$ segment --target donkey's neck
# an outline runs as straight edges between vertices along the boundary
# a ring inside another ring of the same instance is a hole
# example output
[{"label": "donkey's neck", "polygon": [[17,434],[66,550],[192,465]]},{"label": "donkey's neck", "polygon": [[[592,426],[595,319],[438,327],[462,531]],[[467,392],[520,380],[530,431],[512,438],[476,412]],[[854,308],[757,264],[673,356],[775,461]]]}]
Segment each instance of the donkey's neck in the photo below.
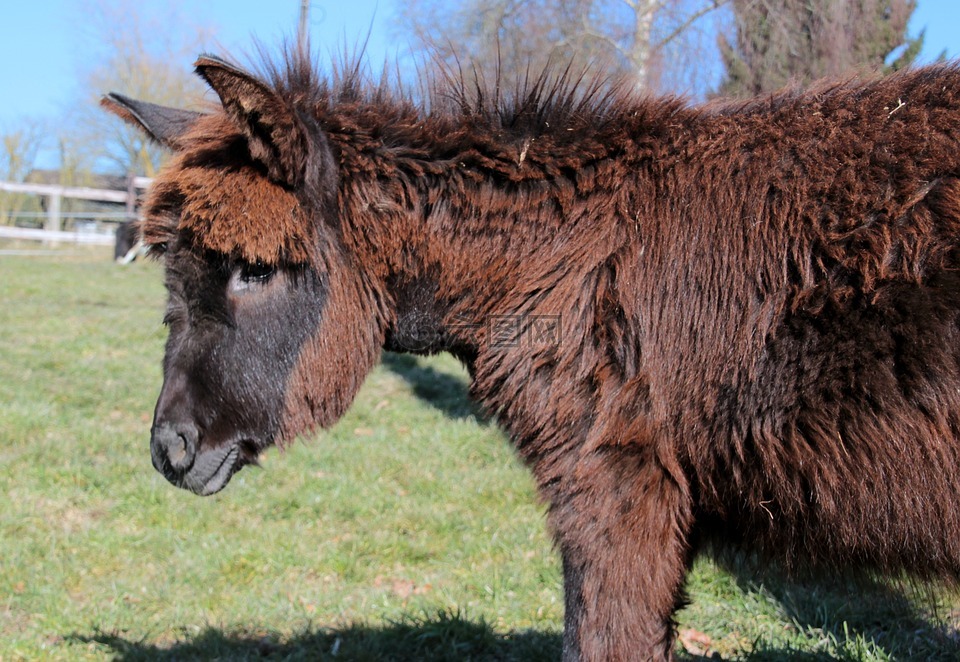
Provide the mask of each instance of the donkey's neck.
[{"label": "donkey's neck", "polygon": [[586,304],[569,295],[581,292],[606,261],[629,241],[629,228],[617,214],[596,213],[598,208],[624,206],[618,179],[613,172],[595,177],[588,188],[570,178],[512,184],[491,179],[466,182],[461,174],[427,176],[413,184],[397,178],[385,186],[381,181],[359,189],[353,205],[366,206],[368,213],[360,216],[370,225],[350,231],[366,246],[356,247],[361,255],[372,256],[395,313],[387,341],[390,349],[429,353],[447,350],[466,358],[511,341],[508,334],[525,334],[523,326],[542,317],[555,318],[573,314],[573,309]]},{"label": "donkey's neck", "polygon": [[[568,434],[576,427],[586,439],[597,400],[607,397],[593,386],[597,376],[584,371],[588,364],[613,376],[604,384],[632,384],[640,393],[636,357],[608,355],[614,337],[628,354],[638,343],[620,304],[617,281],[623,264],[637,264],[639,191],[656,177],[652,169],[664,167],[663,153],[677,148],[667,141],[649,139],[652,133],[668,134],[665,125],[681,122],[676,107],[655,116],[651,105],[607,124],[603,130],[581,126],[581,139],[572,139],[564,133],[503,140],[462,139],[459,151],[444,151],[439,139],[422,136],[372,147],[377,156],[365,158],[354,142],[345,149],[340,206],[345,222],[362,223],[362,227],[343,227],[343,240],[382,287],[393,314],[386,336],[389,349],[428,353],[447,350],[466,360],[474,377],[472,393],[507,422],[521,452],[536,466],[540,451],[525,451],[525,439],[544,438],[546,428]],[[558,384],[572,385],[559,410]]]},{"label": "donkey's neck", "polygon": [[523,133],[487,124],[441,118],[434,120],[388,114],[390,123],[376,119],[384,114],[365,109],[349,121],[341,117],[343,132],[331,133],[342,159],[340,206],[344,222],[356,222],[359,226],[343,228],[344,242],[382,284],[397,313],[387,342],[392,348],[427,352],[450,350],[467,355],[481,354],[492,344],[491,327],[539,315],[563,315],[584,302],[556,292],[584,292],[584,282],[596,278],[604,263],[636,235],[636,191],[646,166],[655,162],[664,142],[644,139],[678,122],[679,106],[647,104],[625,112],[616,119],[577,120],[577,125]]}]

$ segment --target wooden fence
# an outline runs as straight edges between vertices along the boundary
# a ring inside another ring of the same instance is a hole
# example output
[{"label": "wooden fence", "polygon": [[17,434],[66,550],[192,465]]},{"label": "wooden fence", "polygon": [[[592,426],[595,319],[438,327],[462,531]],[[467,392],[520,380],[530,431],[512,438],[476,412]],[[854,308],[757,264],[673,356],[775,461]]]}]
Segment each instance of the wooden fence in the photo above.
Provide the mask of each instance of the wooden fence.
[{"label": "wooden fence", "polygon": [[61,211],[63,199],[67,198],[124,205],[124,211],[112,214],[99,212],[95,214],[104,220],[118,223],[136,218],[138,193],[150,185],[151,179],[143,177],[129,177],[126,190],[118,190],[0,181],[0,191],[9,193],[35,195],[46,199],[45,211],[41,214],[43,218],[42,229],[0,225],[0,238],[39,240],[51,242],[68,242],[108,244],[114,243],[114,231],[100,232],[84,225],[69,232],[64,231],[64,220],[71,217],[90,217],[93,213],[85,212],[66,214]]}]

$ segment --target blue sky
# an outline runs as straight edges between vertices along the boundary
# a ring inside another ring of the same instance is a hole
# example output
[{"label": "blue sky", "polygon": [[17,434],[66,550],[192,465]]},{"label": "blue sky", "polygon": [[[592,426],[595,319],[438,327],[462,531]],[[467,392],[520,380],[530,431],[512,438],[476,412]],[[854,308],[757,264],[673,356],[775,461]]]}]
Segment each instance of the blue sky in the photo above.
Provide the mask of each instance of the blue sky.
[{"label": "blue sky", "polygon": [[[92,0],[2,0],[3,9],[0,24],[0,133],[23,118],[37,117],[53,120],[79,98],[76,80],[80,67],[76,62],[82,55],[89,30],[84,25]],[[215,28],[220,46],[229,53],[249,50],[254,36],[269,45],[294,33],[300,5],[300,0],[200,0],[182,3],[185,9],[196,13],[196,23]],[[379,62],[401,49],[393,29],[395,9],[402,0],[313,0],[311,4],[311,35],[314,46],[359,41],[370,29],[368,52],[373,62]],[[912,35],[926,27],[926,42],[923,59],[929,61],[945,50],[950,57],[960,57],[960,2],[956,0],[919,0],[911,28]],[[166,4],[166,0],[131,0],[130,5]]]},{"label": "blue sky", "polygon": [[[24,117],[56,117],[78,98],[78,74],[83,66],[77,62],[91,46],[90,8],[97,0],[0,0],[0,131]],[[190,13],[197,26],[209,26],[215,33],[217,42],[209,45],[211,52],[249,53],[255,38],[269,45],[295,34],[300,5],[300,0],[183,0],[180,4],[182,13]],[[396,0],[312,0],[310,30],[313,44],[342,43],[345,36],[352,43],[372,32],[368,51],[379,59],[392,50],[390,23]],[[128,0],[130,6],[165,6],[167,0]],[[185,61],[184,68],[189,69],[191,62]]]}]

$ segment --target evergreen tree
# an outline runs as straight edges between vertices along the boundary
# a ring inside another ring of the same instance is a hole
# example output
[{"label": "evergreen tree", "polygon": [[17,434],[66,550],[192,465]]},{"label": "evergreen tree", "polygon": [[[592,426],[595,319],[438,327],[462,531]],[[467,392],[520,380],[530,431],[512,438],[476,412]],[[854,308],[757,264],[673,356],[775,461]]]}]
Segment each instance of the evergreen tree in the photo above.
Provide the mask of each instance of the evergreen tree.
[{"label": "evergreen tree", "polygon": [[725,36],[720,36],[720,51],[728,74],[717,92],[721,95],[747,97],[778,89],[790,83],[804,84],[821,77],[853,72],[890,71],[912,64],[923,44],[923,33],[913,39],[907,36],[908,21],[916,6],[916,0],[732,0],[735,38],[733,43]]}]

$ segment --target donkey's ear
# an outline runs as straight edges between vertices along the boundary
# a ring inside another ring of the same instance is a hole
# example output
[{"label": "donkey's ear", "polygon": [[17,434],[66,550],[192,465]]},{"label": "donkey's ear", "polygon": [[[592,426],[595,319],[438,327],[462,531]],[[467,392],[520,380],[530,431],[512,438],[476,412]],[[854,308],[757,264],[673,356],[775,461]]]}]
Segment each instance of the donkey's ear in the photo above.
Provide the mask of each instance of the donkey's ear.
[{"label": "donkey's ear", "polygon": [[101,99],[101,106],[119,117],[128,123],[138,127],[145,132],[147,136],[159,143],[173,149],[177,149],[182,135],[201,117],[202,113],[168,107],[132,99],[117,93],[110,93]]},{"label": "donkey's ear", "polygon": [[247,136],[251,156],[265,166],[271,179],[295,187],[303,182],[310,152],[307,128],[296,109],[262,81],[222,59],[203,54],[195,64],[196,71],[218,95],[226,113],[238,124]]}]

